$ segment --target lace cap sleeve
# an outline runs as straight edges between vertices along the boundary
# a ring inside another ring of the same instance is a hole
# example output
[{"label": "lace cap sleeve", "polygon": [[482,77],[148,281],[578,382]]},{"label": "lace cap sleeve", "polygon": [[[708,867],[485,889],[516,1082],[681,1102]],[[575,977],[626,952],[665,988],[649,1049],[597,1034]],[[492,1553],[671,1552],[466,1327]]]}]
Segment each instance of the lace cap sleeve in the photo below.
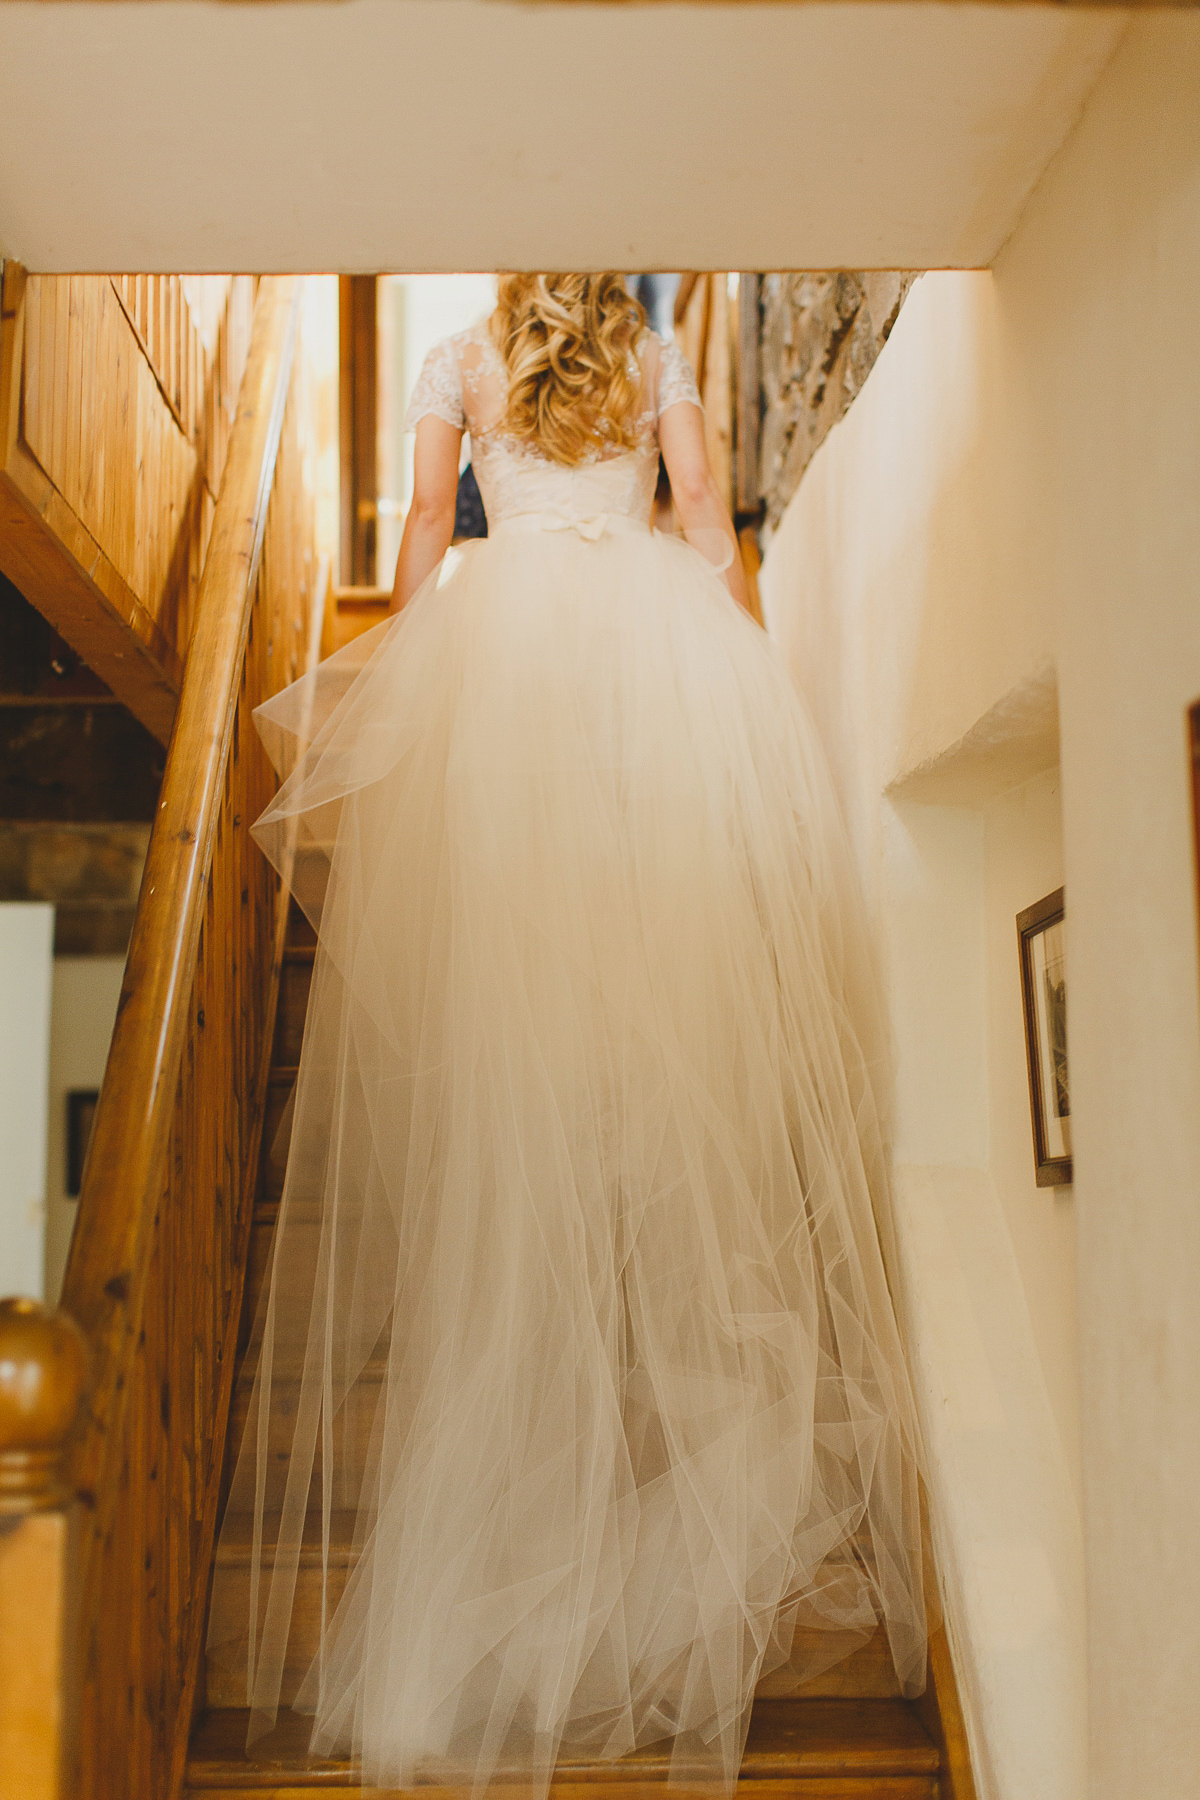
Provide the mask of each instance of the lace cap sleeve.
[{"label": "lace cap sleeve", "polygon": [[702,403],[693,371],[677,341],[669,340],[662,345],[657,394],[657,413],[659,417],[670,407],[681,402],[687,402],[703,410]]},{"label": "lace cap sleeve", "polygon": [[413,391],[403,424],[404,431],[414,430],[423,417],[432,414],[457,429],[465,429],[465,417],[458,360],[452,340],[446,339],[435,346],[426,357]]}]

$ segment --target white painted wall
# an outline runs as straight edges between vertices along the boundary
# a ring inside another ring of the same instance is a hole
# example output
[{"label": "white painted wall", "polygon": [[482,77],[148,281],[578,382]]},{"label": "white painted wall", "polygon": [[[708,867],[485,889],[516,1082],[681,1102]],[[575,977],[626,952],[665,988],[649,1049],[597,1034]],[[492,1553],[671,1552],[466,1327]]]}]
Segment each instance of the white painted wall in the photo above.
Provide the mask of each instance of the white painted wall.
[{"label": "white painted wall", "polygon": [[1054,483],[1038,511],[1058,515],[1040,535],[1047,601],[1056,605],[1062,711],[1064,821],[1070,928],[1085,1490],[1087,1525],[1092,1800],[1144,1793],[1166,1800],[1195,1795],[1200,1756],[1200,1561],[1195,1546],[1200,1464],[1200,1038],[1196,905],[1183,707],[1200,694],[1200,341],[1177,322],[1195,311],[1200,268],[1200,19],[1140,21],[996,272],[1009,335],[1028,349],[1023,368]]},{"label": "white painted wall", "polygon": [[1082,1483],[1078,1321],[1076,1287],[1076,1220],[1073,1188],[1040,1189],[1036,1186],[1019,969],[1016,951],[1015,914],[1063,885],[1064,872],[1060,774],[1054,768],[995,797],[984,806],[984,915],[987,998],[986,1017],[990,1131],[989,1164],[1029,1310],[1032,1332],[1077,1504],[1082,1505]]},{"label": "white painted wall", "polygon": [[[1085,1620],[1082,1537],[1066,1442],[1078,1441],[1077,1345],[1054,1335],[1061,1311],[1071,1315],[1074,1222],[1069,1194],[1065,1200],[1066,1254],[1041,1263],[1038,1213],[1013,1217],[1013,1202],[1035,1193],[1027,1114],[1010,1119],[1002,1106],[1026,1078],[1015,955],[1015,911],[1008,915],[1009,957],[995,955],[1001,909],[1015,888],[1024,906],[1048,890],[1023,891],[1029,865],[1060,852],[1055,820],[1014,856],[1005,856],[1005,813],[1019,807],[1020,787],[974,806],[885,798],[878,808],[881,865],[878,901],[887,953],[897,1048],[896,1206],[902,1295],[925,1428],[938,1558],[984,1800],[1081,1800],[1086,1792]],[[1067,1429],[1055,1414],[1042,1337],[1066,1351],[1066,1372],[1055,1366]],[[994,1058],[996,1035],[1016,1054],[1009,1065]],[[1041,1278],[1033,1291],[1022,1278],[1031,1262]]]},{"label": "white painted wall", "polygon": [[100,1090],[118,1005],[125,964],[123,957],[59,957],[54,960],[49,1045],[49,1099],[46,1171],[45,1292],[48,1301],[57,1302],[79,1201],[66,1195],[67,1093],[73,1089]]},{"label": "white painted wall", "polygon": [[46,1180],[45,1162],[49,1033],[54,907],[38,903],[0,902],[0,1295],[21,1294],[41,1299],[43,1292],[43,1251]]},{"label": "white painted wall", "polygon": [[[815,458],[766,559],[767,604],[786,657],[824,726],[888,957],[900,1061],[898,1205],[904,1292],[926,1419],[942,1557],[984,1793],[1008,1800],[1192,1800],[1200,1756],[1200,1562],[1194,1543],[1200,1463],[1200,980],[1183,712],[1200,693],[1200,338],[1190,327],[1200,281],[1200,18],[1162,13],[1136,19],[989,274],[928,274],[917,284],[861,397]],[[1065,875],[1068,898],[1069,1019],[1076,1181],[1074,1196],[1033,1190],[1010,932],[1013,914]],[[1061,797],[1053,761],[1061,728]]]},{"label": "white painted wall", "polygon": [[487,270],[510,267],[720,268],[925,267],[985,263],[1007,236],[1029,191],[1067,131],[1124,26],[1119,11],[1026,7],[895,5],[532,5],[491,0],[371,0],[262,6],[8,0],[0,8],[0,250],[39,270]]}]

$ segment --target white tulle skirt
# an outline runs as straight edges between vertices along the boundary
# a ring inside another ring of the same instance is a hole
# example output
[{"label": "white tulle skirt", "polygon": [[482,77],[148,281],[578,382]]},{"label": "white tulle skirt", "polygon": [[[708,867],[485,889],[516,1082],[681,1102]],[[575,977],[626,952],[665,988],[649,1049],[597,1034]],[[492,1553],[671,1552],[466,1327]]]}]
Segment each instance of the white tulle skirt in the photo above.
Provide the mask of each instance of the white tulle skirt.
[{"label": "white tulle skirt", "polygon": [[[543,1789],[560,1755],[614,1756],[671,1737],[676,1775],[729,1787],[737,1775],[756,1680],[787,1658],[816,1674],[884,1623],[904,1688],[923,1684],[925,1640],[914,1410],[880,1251],[888,1230],[873,976],[847,851],[822,754],[774,649],[693,548],[647,531],[501,530],[451,554],[405,610],[259,710],[267,747],[292,772],[255,832],[317,926],[319,941],[250,1417],[224,1527],[251,1545],[251,1585],[217,1573],[211,1650],[244,1658],[254,1733],[273,1722],[303,1612],[320,1647],[293,1703],[315,1715],[313,1749],[361,1755],[365,1782],[525,1780]],[[319,1581],[319,1618],[300,1589]]]}]

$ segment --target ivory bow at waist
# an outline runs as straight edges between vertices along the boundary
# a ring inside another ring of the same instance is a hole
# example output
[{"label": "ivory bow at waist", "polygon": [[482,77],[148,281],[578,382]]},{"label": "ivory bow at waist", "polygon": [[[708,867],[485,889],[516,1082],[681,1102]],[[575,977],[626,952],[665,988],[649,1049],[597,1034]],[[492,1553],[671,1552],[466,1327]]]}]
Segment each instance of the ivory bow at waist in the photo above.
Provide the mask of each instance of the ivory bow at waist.
[{"label": "ivory bow at waist", "polygon": [[607,534],[649,534],[650,526],[645,522],[624,514],[608,512],[585,513],[553,508],[546,508],[531,512],[509,515],[499,521],[491,536],[512,532],[555,531],[574,531],[587,542],[595,542]]},{"label": "ivory bow at waist", "polygon": [[[575,531],[584,541],[595,542],[609,534],[650,535],[652,528],[648,523],[628,515],[609,512],[589,514],[552,508],[505,516],[491,531],[492,537],[508,533],[542,531],[546,532]],[[716,529],[702,529],[686,533],[687,540],[703,557],[716,574],[720,575],[731,566],[735,553],[726,534]]]}]

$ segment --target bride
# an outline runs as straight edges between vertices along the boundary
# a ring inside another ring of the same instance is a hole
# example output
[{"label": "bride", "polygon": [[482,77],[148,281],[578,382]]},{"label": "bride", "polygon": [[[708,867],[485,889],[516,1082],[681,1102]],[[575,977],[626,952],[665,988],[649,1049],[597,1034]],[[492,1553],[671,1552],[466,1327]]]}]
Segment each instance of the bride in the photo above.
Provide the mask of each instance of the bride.
[{"label": "bride", "polygon": [[[799,1680],[831,1665],[883,1623],[904,1690],[923,1684],[925,1644],[914,1410],[885,1273],[887,1188],[879,1119],[880,1028],[848,854],[820,748],[771,643],[751,619],[733,530],[706,464],[701,405],[685,358],[649,330],[618,274],[504,276],[493,317],[432,351],[414,393],[415,491],[397,567],[393,617],[258,712],[263,737],[288,778],[255,830],[319,932],[283,1200],[258,1340],[252,1405],[227,1513],[253,1544],[250,1602],[218,1573],[211,1643],[244,1655],[254,1737],[274,1721],[301,1628],[300,1570],[319,1570],[319,1612],[306,1615],[316,1653],[293,1701],[314,1716],[313,1751],[359,1755],[367,1784],[518,1779],[543,1792],[558,1760],[610,1758],[671,1738],[673,1777],[734,1784],[757,1680],[788,1659]],[[450,549],[462,433],[468,431],[491,536]],[[685,540],[649,530],[661,452]]]}]

